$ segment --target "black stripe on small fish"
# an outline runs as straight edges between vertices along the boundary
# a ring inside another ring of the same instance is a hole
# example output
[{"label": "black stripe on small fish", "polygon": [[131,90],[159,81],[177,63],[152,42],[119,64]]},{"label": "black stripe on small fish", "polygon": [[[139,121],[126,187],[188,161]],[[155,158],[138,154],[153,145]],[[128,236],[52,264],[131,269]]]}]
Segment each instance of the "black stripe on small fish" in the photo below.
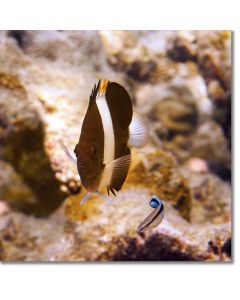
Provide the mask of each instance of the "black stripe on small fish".
[{"label": "black stripe on small fish", "polygon": [[[152,224],[153,224],[156,219],[162,214],[163,214],[164,210],[164,206],[162,202],[157,197],[154,199],[153,200],[154,196],[150,201],[155,200],[159,203],[159,205],[158,207],[154,209],[154,211],[149,214],[139,226],[137,231],[143,231]],[[148,222],[142,227],[140,226],[146,222]],[[149,221],[146,220],[150,219],[149,220]]]}]

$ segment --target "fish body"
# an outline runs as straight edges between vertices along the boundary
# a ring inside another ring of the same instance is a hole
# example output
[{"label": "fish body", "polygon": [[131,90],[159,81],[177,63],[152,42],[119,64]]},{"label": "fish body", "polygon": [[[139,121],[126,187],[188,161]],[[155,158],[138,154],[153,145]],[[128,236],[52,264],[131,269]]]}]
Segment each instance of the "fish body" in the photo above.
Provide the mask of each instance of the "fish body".
[{"label": "fish body", "polygon": [[[74,150],[76,157],[78,172],[82,183],[87,192],[80,203],[84,203],[92,193],[96,193],[102,196],[105,200],[110,200],[107,196],[101,193],[102,190],[107,189],[107,193],[114,193],[120,191],[126,179],[131,162],[131,153],[130,146],[134,146],[140,148],[147,144],[149,135],[148,128],[144,120],[133,111],[131,98],[125,88],[118,83],[105,80],[101,80],[94,87],[91,94],[87,111],[84,119],[79,140]],[[72,161],[74,160],[65,146],[65,151]]]},{"label": "fish body", "polygon": [[149,202],[149,204],[154,210],[142,221],[137,230],[137,232],[142,232],[148,229],[151,229],[157,226],[161,223],[164,216],[164,207],[163,203],[158,197],[154,196],[153,196]]}]

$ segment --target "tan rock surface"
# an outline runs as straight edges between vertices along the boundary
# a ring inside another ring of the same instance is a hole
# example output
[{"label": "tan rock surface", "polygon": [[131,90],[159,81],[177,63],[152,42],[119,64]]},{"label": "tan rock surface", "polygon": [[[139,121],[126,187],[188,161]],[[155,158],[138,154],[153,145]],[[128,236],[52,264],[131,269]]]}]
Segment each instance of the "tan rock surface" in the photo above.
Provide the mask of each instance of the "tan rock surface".
[{"label": "tan rock surface", "polygon": [[[231,261],[231,177],[230,124],[231,87],[230,32],[155,31],[111,32],[47,31],[6,31],[0,33],[0,234],[0,259],[6,261],[46,261],[179,260],[194,260]],[[151,141],[144,151],[143,159],[129,174],[123,189],[118,195],[114,205],[109,205],[98,198],[92,199],[81,207],[79,203],[84,192],[75,169],[69,163],[59,144],[60,139],[72,150],[77,142],[92,86],[101,78],[117,81],[125,86],[133,99],[134,107],[147,118],[151,132]],[[164,201],[166,216],[158,228],[140,235],[136,233],[136,228],[151,209],[147,203],[154,193]]]}]

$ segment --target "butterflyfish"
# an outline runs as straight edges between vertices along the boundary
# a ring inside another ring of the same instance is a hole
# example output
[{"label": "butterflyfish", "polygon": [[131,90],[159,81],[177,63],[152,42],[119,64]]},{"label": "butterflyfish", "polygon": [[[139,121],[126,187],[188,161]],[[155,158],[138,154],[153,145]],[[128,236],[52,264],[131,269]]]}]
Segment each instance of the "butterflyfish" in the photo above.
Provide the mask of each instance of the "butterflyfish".
[{"label": "butterflyfish", "polygon": [[[74,150],[75,158],[64,145],[62,145],[64,150],[72,162],[77,164],[78,171],[82,184],[87,191],[81,201],[81,205],[93,194],[98,194],[107,201],[112,202],[109,196],[110,192],[114,195],[120,191],[126,179],[130,167],[132,155],[131,154],[131,147],[142,148],[148,143],[149,137],[148,126],[144,118],[134,111],[131,99],[125,88],[120,84],[106,80],[101,80],[94,87],[90,96],[89,103],[86,114],[83,121],[79,140]],[[107,191],[108,196],[104,194],[103,190]]]}]

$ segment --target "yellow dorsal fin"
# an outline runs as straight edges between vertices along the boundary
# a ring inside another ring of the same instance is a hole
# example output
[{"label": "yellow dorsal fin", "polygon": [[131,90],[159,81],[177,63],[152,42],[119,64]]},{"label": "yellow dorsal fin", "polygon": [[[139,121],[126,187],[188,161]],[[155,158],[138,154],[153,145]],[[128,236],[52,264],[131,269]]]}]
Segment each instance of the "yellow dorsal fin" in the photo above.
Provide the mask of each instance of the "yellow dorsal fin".
[{"label": "yellow dorsal fin", "polygon": [[104,94],[106,91],[107,87],[109,83],[109,81],[107,80],[100,80],[99,94]]}]

